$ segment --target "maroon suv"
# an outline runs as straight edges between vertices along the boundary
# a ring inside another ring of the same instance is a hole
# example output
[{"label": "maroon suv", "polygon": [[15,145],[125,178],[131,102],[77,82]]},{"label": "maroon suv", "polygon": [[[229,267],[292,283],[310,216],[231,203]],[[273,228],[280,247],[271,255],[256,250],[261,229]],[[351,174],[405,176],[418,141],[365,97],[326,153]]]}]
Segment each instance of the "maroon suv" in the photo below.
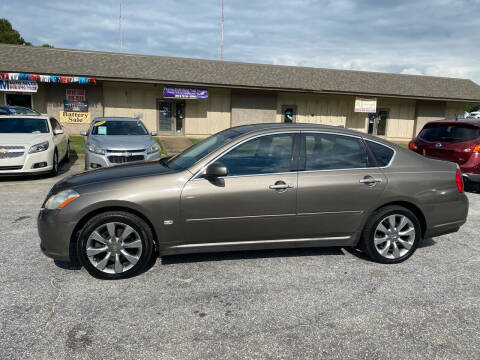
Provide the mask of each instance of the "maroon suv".
[{"label": "maroon suv", "polygon": [[426,124],[416,138],[409,143],[409,149],[425,156],[431,157],[454,162],[459,165],[465,180],[476,183],[480,188],[480,119],[465,119],[457,121],[434,121]]}]

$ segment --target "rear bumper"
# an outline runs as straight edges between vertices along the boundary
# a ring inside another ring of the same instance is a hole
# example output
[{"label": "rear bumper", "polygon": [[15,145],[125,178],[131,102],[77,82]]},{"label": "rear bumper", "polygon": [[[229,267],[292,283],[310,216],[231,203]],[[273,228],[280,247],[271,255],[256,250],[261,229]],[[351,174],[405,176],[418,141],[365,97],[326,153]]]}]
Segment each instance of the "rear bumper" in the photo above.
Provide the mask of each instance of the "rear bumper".
[{"label": "rear bumper", "polygon": [[460,220],[462,221],[450,222],[452,223],[441,224],[437,225],[432,228],[427,230],[425,234],[425,238],[431,237],[435,237],[444,235],[457,232],[460,228],[466,221],[467,220]]}]

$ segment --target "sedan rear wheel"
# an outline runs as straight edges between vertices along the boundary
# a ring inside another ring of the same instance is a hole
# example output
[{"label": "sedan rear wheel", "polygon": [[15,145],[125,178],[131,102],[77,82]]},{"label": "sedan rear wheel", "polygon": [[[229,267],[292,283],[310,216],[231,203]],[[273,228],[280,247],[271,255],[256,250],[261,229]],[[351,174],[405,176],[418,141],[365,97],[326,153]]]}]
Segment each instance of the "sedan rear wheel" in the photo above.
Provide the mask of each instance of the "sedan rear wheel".
[{"label": "sedan rear wheel", "polygon": [[81,232],[78,244],[78,253],[82,264],[90,273],[96,277],[106,279],[118,279],[127,277],[135,274],[144,269],[152,255],[153,247],[153,240],[152,233],[148,225],[140,218],[132,214],[124,212],[108,212],[93,217],[84,227]]},{"label": "sedan rear wheel", "polygon": [[387,206],[376,211],[371,217],[367,224],[363,233],[363,247],[367,254],[374,260],[385,263],[397,263],[405,260],[413,254],[421,238],[421,230],[419,222],[414,213],[404,207],[398,206]]}]

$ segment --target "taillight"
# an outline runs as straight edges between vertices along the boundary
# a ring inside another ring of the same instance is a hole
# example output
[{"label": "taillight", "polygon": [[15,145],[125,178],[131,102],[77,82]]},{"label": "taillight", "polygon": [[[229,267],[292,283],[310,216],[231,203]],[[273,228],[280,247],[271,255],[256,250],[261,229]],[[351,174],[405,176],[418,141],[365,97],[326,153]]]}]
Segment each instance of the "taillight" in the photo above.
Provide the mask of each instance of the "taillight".
[{"label": "taillight", "polygon": [[464,148],[464,152],[479,153],[480,153],[480,144],[476,144],[478,145],[473,145],[465,149]]},{"label": "taillight", "polygon": [[459,193],[463,193],[464,191],[464,186],[463,179],[461,171],[459,167],[457,167],[456,174],[456,182]]},{"label": "taillight", "polygon": [[411,140],[408,145],[408,148],[411,150],[417,150],[418,148],[417,144],[413,141],[415,140]]}]

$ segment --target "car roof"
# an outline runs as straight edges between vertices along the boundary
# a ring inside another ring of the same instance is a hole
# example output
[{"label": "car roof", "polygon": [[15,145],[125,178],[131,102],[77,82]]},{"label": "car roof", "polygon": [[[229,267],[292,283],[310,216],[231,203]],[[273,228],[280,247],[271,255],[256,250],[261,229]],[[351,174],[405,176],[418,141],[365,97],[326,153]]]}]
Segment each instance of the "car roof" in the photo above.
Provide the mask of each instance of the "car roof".
[{"label": "car roof", "polygon": [[[38,111],[31,108],[22,106],[6,105],[0,105],[1,110],[2,109],[9,110],[23,110],[32,111],[38,114],[40,114]],[[31,115],[37,115],[35,114],[28,114]]]},{"label": "car roof", "polygon": [[43,119],[48,120],[49,118],[48,116],[31,114],[7,114],[5,115],[0,115],[0,118],[17,118],[22,119],[26,118]]},{"label": "car roof", "polygon": [[125,121],[141,121],[141,119],[129,117],[98,117],[94,119],[93,122],[102,121],[120,121],[118,120]]},{"label": "car roof", "polygon": [[397,147],[399,146],[385,139],[374,136],[367,133],[357,131],[345,128],[342,126],[335,126],[319,124],[303,123],[264,123],[260,124],[255,124],[243,125],[227,129],[224,131],[235,131],[242,135],[250,134],[258,132],[281,131],[289,130],[290,131],[311,131],[320,132],[322,131],[355,136],[360,137],[380,143],[390,147]]},{"label": "car roof", "polygon": [[480,119],[470,118],[461,118],[463,119],[453,120],[443,120],[431,121],[425,124],[424,127],[431,124],[449,124],[454,125],[463,124],[467,124],[475,126],[480,127]]}]

